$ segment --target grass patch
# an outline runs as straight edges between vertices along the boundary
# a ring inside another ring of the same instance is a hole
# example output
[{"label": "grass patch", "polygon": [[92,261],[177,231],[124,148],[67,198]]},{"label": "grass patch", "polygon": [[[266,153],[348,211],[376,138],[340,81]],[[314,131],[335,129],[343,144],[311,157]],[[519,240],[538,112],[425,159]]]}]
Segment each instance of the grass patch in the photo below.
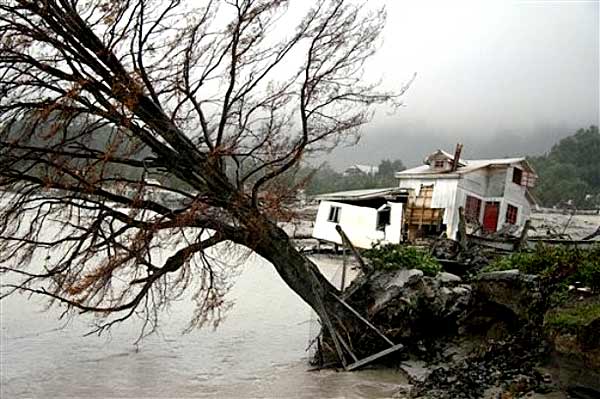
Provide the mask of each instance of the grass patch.
[{"label": "grass patch", "polygon": [[524,273],[540,275],[544,278],[554,279],[558,278],[564,286],[578,282],[596,291],[600,290],[600,245],[596,245],[589,249],[580,249],[568,246],[546,246],[539,243],[533,251],[516,253],[497,259],[482,271],[491,271],[517,269]]},{"label": "grass patch", "polygon": [[423,271],[424,275],[430,276],[434,276],[442,271],[442,266],[426,251],[418,248],[402,245],[392,244],[381,246],[377,246],[363,252],[363,256],[368,259],[376,270],[416,269]]},{"label": "grass patch", "polygon": [[544,324],[549,327],[557,329],[561,331],[576,332],[580,329],[579,328],[587,325],[600,317],[600,303],[583,303],[569,307],[561,308],[550,311],[546,314]]}]

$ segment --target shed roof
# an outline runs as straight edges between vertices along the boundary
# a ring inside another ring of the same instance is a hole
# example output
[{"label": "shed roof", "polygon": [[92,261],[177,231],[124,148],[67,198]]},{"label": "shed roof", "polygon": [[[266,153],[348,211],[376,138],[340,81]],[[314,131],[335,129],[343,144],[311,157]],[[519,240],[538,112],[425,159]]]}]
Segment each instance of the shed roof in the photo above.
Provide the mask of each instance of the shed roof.
[{"label": "shed roof", "polygon": [[387,197],[393,195],[408,195],[410,190],[405,188],[394,187],[390,188],[382,188],[372,189],[356,190],[336,192],[323,194],[316,196],[316,199],[320,201],[325,200],[335,201],[336,200],[364,200]]}]

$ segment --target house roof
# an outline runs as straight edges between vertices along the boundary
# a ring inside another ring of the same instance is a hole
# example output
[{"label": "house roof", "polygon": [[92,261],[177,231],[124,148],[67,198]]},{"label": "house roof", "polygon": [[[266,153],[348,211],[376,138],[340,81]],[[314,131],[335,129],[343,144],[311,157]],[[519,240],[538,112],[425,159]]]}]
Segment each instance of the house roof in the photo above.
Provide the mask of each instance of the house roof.
[{"label": "house roof", "polygon": [[347,168],[346,171],[353,169],[355,169],[365,174],[377,174],[378,172],[378,166],[368,165],[356,164]]},{"label": "house roof", "polygon": [[409,189],[403,188],[393,187],[391,188],[382,188],[372,189],[356,190],[337,192],[323,194],[316,196],[316,199],[320,201],[327,200],[333,201],[338,200],[364,200],[387,197],[393,195],[409,194]]},{"label": "house roof", "polygon": [[[498,165],[509,165],[519,163],[529,172],[535,174],[535,172],[524,157],[517,158],[486,159],[476,160],[470,160],[460,159],[459,166],[456,171],[442,171],[433,169],[427,164],[395,173],[395,177],[399,178],[417,177],[434,178],[440,177],[445,178],[456,178],[464,174],[483,168]],[[425,163],[433,156],[440,153],[450,157],[452,156],[450,154],[442,150],[438,150],[426,158]]]}]

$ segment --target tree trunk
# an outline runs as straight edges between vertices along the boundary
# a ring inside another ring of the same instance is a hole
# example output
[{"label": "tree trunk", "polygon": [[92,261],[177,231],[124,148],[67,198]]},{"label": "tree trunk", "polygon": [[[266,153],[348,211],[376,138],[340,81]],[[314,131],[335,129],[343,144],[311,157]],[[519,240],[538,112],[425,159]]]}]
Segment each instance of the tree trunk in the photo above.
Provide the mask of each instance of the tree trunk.
[{"label": "tree trunk", "polygon": [[[369,330],[365,326],[362,322],[339,302],[334,296],[341,296],[341,292],[320,272],[317,266],[304,255],[297,251],[289,237],[284,231],[273,223],[262,217],[260,222],[254,219],[253,229],[258,232],[252,249],[271,263],[286,284],[304,300],[315,312],[320,317],[324,339],[329,349],[329,359],[333,356],[338,357],[341,362],[345,364],[339,353],[343,352],[347,360],[351,360],[347,352],[341,348],[347,345],[356,355],[363,356],[372,354],[373,346],[372,340],[379,341],[376,345],[385,344]],[[368,341],[369,345],[362,345]],[[340,343],[341,338],[344,342]]]}]

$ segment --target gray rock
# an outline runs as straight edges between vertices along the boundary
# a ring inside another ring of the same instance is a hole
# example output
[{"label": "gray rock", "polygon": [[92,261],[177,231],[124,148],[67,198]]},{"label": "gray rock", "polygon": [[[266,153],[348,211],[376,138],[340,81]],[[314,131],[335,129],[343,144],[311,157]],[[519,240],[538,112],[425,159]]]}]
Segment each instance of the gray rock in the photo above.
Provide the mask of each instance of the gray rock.
[{"label": "gray rock", "polygon": [[395,399],[405,399],[410,398],[410,396],[414,388],[414,385],[408,384],[402,384],[397,387],[397,391],[393,394],[392,398]]},{"label": "gray rock", "polygon": [[427,368],[427,364],[423,361],[417,360],[411,360],[400,363],[400,369],[405,372],[412,382],[424,382],[431,373],[431,369]]},{"label": "gray rock", "polygon": [[389,279],[385,284],[385,288],[388,289],[394,286],[400,288],[401,288],[405,285],[409,285],[420,279],[424,275],[421,270],[413,269],[408,270],[402,269],[396,271]]},{"label": "gray rock", "polygon": [[447,283],[460,282],[461,278],[460,277],[450,273],[445,272],[441,272],[435,277],[443,283]]},{"label": "gray rock", "polygon": [[484,273],[478,276],[473,284],[478,301],[490,302],[511,310],[519,319],[528,320],[543,316],[538,314],[536,305],[540,303],[541,298],[540,287],[540,281],[537,276],[520,273],[518,270],[509,270]]}]

